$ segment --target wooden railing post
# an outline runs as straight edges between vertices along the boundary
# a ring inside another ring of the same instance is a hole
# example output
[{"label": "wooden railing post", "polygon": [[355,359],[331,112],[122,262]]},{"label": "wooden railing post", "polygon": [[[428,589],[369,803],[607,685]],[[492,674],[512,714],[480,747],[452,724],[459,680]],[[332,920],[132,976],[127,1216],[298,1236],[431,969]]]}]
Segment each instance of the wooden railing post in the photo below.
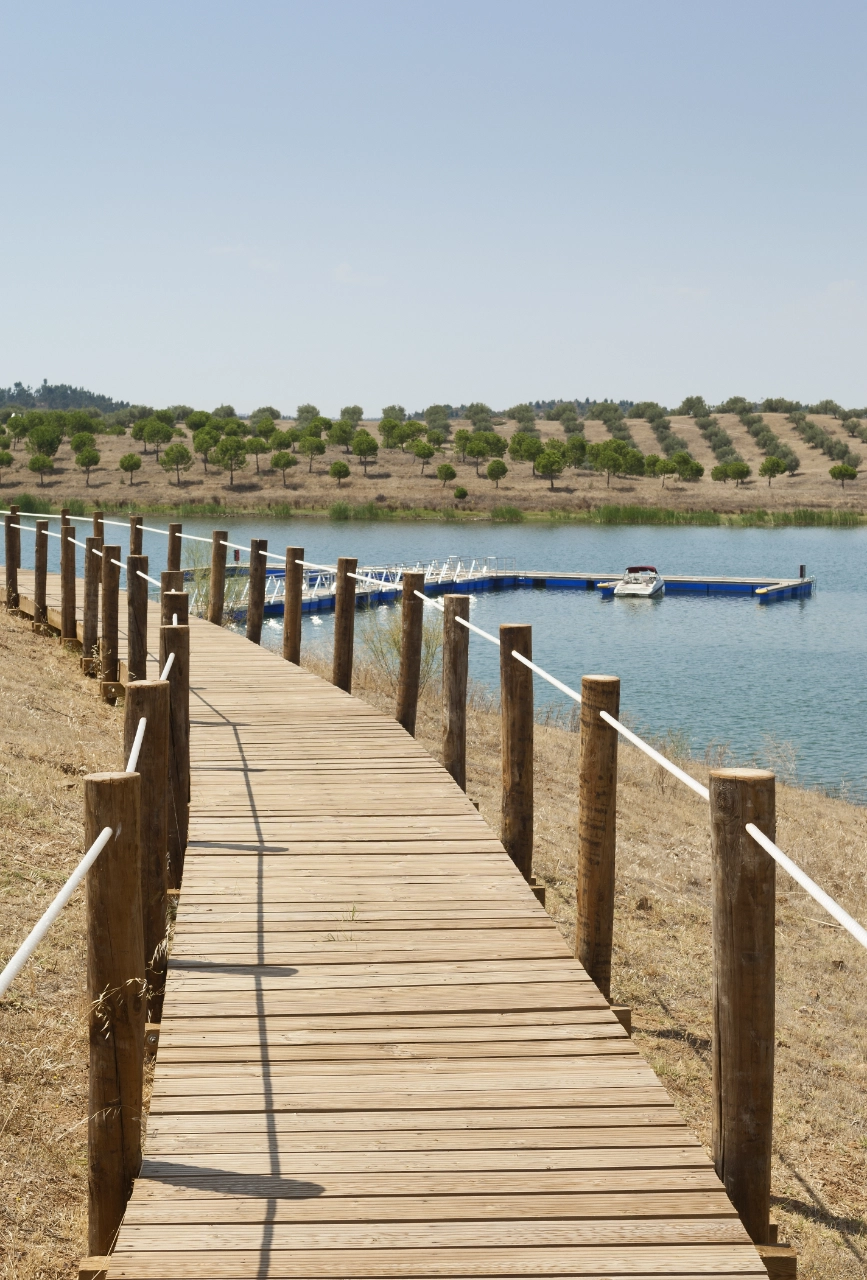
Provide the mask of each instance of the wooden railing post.
[{"label": "wooden railing post", "polygon": [[129,555],[141,555],[143,548],[143,517],[140,515],[130,515],[129,520],[130,531],[129,534]]},{"label": "wooden railing post", "polygon": [[189,596],[187,592],[182,590],[170,590],[163,592],[161,599],[161,625],[176,625],[187,626],[189,619]]},{"label": "wooden railing post", "polygon": [[182,523],[169,523],[168,530],[167,570],[176,572],[181,570]]},{"label": "wooden railing post", "polygon": [[71,648],[77,644],[75,557],[74,530],[69,523],[61,525],[60,568],[61,584],[61,644]]},{"label": "wooden railing post", "polygon": [[218,626],[222,625],[225,594],[226,567],[228,531],[216,530],[212,534],[211,563],[209,585],[209,596],[207,617],[209,622]]},{"label": "wooden railing post", "polygon": [[70,515],[69,508],[62,507],[60,513],[60,518],[61,528],[70,525]]},{"label": "wooden railing post", "polygon": [[18,507],[10,504],[10,514],[5,517],[5,566],[6,588],[6,607],[10,609],[17,609],[19,604],[18,572],[20,560],[20,530],[14,527],[20,520]]},{"label": "wooden railing post", "polygon": [[174,591],[182,591],[184,587],[183,575],[181,571],[175,571],[165,570],[160,573],[161,591],[161,618],[163,625],[171,624],[171,613],[166,619],[166,610],[164,599],[167,592]]},{"label": "wooden railing post", "polygon": [[304,549],[299,547],[286,547],[284,598],[283,658],[299,666],[301,651],[301,631],[304,570],[301,562],[304,557]]},{"label": "wooden railing post", "polygon": [[127,557],[126,567],[128,615],[127,642],[127,681],[145,681],[147,677],[148,594],[148,582],[139,576],[139,572],[148,574],[148,557],[138,554],[132,554]]},{"label": "wooden railing post", "polygon": [[33,624],[34,628],[44,626],[47,622],[47,573],[48,551],[48,520],[36,521],[34,564],[35,568],[34,581],[34,615]]},{"label": "wooden railing post", "polygon": [[166,968],[165,939],[166,931],[168,826],[170,685],[168,681],[132,681],[126,688],[124,731],[124,758],[128,760],[141,717],[147,721],[144,739],[139,755],[137,769],[141,782],[140,846],[141,850],[141,896],[145,975],[149,985],[148,1015],[150,1021],[160,1021]]},{"label": "wooden railing post", "polygon": [[581,694],[579,760],[578,847],[576,874],[576,932],[575,955],[606,999],[610,1000],[611,980],[615,870],[618,732],[606,723],[599,714],[603,710],[615,718],[619,716],[620,680],[615,676],[591,675],[582,679]]},{"label": "wooden railing post", "polygon": [[121,550],[120,545],[107,545],[103,547],[101,574],[101,615],[100,660],[103,699],[113,704],[118,697],[119,661],[119,587],[120,569],[118,563]]},{"label": "wooden railing post", "polygon": [[511,655],[513,650],[532,660],[532,627],[526,624],[502,624],[499,629],[500,647],[502,750],[502,841],[508,853],[529,883],[532,878],[533,838],[533,750],[534,738],[533,687],[531,671]]},{"label": "wooden railing post", "polygon": [[[99,539],[98,545],[102,547],[105,539],[104,516],[104,512],[95,510],[92,514],[92,526],[93,536]],[[102,562],[99,557],[94,557],[97,568],[98,581],[101,581],[101,572]]]},{"label": "wooden railing post", "polygon": [[246,627],[246,638],[256,644],[260,645],[264,615],[267,557],[267,539],[252,539],[250,546],[250,559],[248,601]]},{"label": "wooden railing post", "polygon": [[352,682],[355,609],[355,578],[347,576],[357,571],[357,558],[340,557],[338,561],[335,588],[335,612],[332,684],[350,694]]},{"label": "wooden railing post", "polygon": [[85,540],[84,565],[84,592],[82,630],[82,647],[81,668],[84,674],[93,674],[96,668],[99,639],[99,606],[101,557],[94,552],[103,550],[101,538],[89,536]]},{"label": "wooden railing post", "polygon": [[443,736],[443,762],[446,769],[462,789],[466,792],[466,707],[468,676],[469,630],[456,621],[457,617],[469,621],[470,601],[466,594],[449,594],[444,597],[443,646],[443,697],[442,704]]},{"label": "wooden railing post", "polygon": [[87,976],[90,1056],[88,1118],[89,1208],[89,1252],[95,1256],[109,1253],[141,1163],[141,1119],[145,1013],[145,979],[142,925],[140,853],[140,779],[137,773],[94,774],[85,778],[85,846],[90,846],[106,826],[115,833],[87,874]]},{"label": "wooden railing post", "polygon": [[710,772],[713,968],[713,1156],[716,1170],[749,1235],[756,1244],[767,1244],[769,1237],[775,1026],[775,863],[744,829],[747,822],[753,823],[773,841],[775,837],[775,778],[772,772],[752,769],[719,769]]},{"label": "wooden railing post", "polygon": [[424,603],[414,592],[424,592],[425,574],[419,571],[404,572],[402,587],[401,643],[396,710],[396,719],[410,735],[415,736],[422,652]]},{"label": "wooden railing post", "polygon": [[182,625],[163,625],[160,630],[159,664],[162,672],[170,653],[174,653],[174,660],[167,679],[170,687],[170,709],[169,776],[170,782],[168,847],[169,851],[168,884],[170,889],[180,889],[188,831],[190,786],[189,722],[189,689],[190,659],[189,627]]}]

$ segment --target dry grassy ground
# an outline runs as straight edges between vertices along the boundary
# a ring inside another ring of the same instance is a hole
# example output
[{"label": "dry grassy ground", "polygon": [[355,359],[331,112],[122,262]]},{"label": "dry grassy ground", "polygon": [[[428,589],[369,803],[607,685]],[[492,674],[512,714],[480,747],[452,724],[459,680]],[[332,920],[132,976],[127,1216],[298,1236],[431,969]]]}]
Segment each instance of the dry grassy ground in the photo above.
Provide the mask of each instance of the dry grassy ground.
[{"label": "dry grassy ground", "polygon": [[[867,1276],[867,1044],[863,952],[780,873],[778,884],[778,1031],[774,1178],[775,1216],[800,1253],[802,1280],[836,1280]],[[631,748],[620,748],[614,998],[634,1008],[635,1039],[705,1143],[710,1141],[710,980],[709,843],[704,805]],[[21,1280],[67,1276],[85,1251],[85,1154],[86,1064],[83,903],[78,894],[0,1008],[0,1209],[2,1213],[0,1277]],[[0,805],[6,836],[0,856],[0,963],[8,956],[51,898],[82,852],[82,774],[121,763],[121,712],[96,701],[91,684],[78,676],[75,659],[30,631],[29,623],[0,611],[0,695],[3,707]],[[778,788],[779,842],[860,919],[867,919],[867,811],[815,793]],[[548,908],[568,939],[573,927],[577,736],[563,728],[539,726],[536,741],[536,874],[548,887]],[[475,691],[470,707],[470,790],[493,829],[499,830],[499,720],[489,698]],[[379,672],[361,662],[356,667],[356,692],[392,714],[393,694]],[[434,679],[420,709],[418,739],[438,757],[441,728]],[[327,654],[308,653],[305,664],[327,673]],[[699,777],[707,768],[688,762]]]},{"label": "dry grassy ground", "polygon": [[[13,454],[14,467],[0,476],[0,506],[26,491],[49,499],[57,509],[72,497],[95,505],[176,505],[180,503],[221,503],[246,510],[264,510],[284,502],[301,511],[324,511],[338,499],[355,505],[373,501],[386,508],[462,509],[484,514],[500,504],[534,512],[579,512],[606,503],[739,513],[762,509],[777,511],[803,508],[865,511],[867,503],[863,479],[843,488],[828,475],[831,460],[802,441],[782,414],[763,414],[768,426],[800,456],[802,469],[795,477],[781,476],[770,486],[757,476],[763,457],[749,433],[734,415],[718,415],[719,421],[755,474],[741,488],[709,480],[716,459],[692,419],[672,417],[672,429],[686,440],[695,458],[705,466],[705,476],[698,482],[650,479],[607,480],[593,472],[569,470],[553,484],[532,475],[530,463],[506,461],[510,471],[497,488],[482,474],[477,478],[475,463],[457,460],[449,446],[428,464],[423,476],[419,460],[398,450],[382,450],[365,475],[358,460],[335,447],[313,462],[312,474],[306,457],[288,474],[285,488],[280,473],[269,469],[270,454],[259,457],[260,473],[253,456],[230,488],[228,475],[211,465],[206,473],[200,457],[178,486],[173,475],[167,476],[150,450],[131,488],[116,463],[122,454],[142,448],[128,437],[99,436],[97,443],[103,462],[92,474],[89,488],[75,465],[68,442],[63,443],[55,460],[55,472],[40,489],[38,478],[27,470],[27,455],[21,445]],[[661,451],[648,423],[637,419],[628,423],[636,443],[645,453]],[[814,414],[811,419],[867,456],[867,447],[848,437],[837,420]],[[353,475],[340,486],[328,476],[328,467],[337,457],[349,462]],[[453,463],[459,478],[444,489],[435,476],[436,465],[444,459]],[[602,422],[586,421],[585,436],[590,442],[610,438]],[[539,422],[541,438],[561,434],[560,423]],[[455,484],[467,488],[469,498],[456,505],[453,495]],[[496,429],[511,436],[514,422]],[[377,423],[365,424],[378,440]],[[455,421],[454,429],[471,425]]]},{"label": "dry grassy ground", "polygon": [[[17,1280],[67,1276],[86,1251],[86,1154],[87,1058],[83,889],[78,891],[0,1007],[0,1276]],[[0,612],[0,819],[4,834],[0,861],[0,967],[6,961],[46,907],[83,854],[83,774],[121,766],[122,712],[97,701],[92,684],[78,674],[78,657],[62,652],[54,640],[33,635],[29,621]]]}]

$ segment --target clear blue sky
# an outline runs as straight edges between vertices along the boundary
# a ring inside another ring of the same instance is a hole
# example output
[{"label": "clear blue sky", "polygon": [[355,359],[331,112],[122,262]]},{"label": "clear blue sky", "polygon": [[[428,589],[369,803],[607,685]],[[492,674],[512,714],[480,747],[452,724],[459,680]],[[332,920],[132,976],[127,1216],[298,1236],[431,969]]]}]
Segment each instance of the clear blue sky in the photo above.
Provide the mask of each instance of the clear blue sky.
[{"label": "clear blue sky", "polygon": [[317,0],[313,2],[31,3],[3,7],[0,381],[67,381],[140,402],[290,408],[310,399],[329,414],[354,401],[371,414],[395,399],[413,410],[434,401],[484,400],[496,407],[541,397],[655,398],[672,406],[686,394],[835,398],[852,408],[867,404],[865,249],[866,6],[858,3],[526,0]]}]

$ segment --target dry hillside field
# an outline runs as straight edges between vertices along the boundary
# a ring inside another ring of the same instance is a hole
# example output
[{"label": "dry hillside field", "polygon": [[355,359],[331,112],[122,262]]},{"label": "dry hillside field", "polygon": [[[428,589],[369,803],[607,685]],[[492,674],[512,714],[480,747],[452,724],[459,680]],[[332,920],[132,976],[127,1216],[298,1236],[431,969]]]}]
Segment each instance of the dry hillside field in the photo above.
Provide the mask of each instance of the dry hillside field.
[{"label": "dry hillside field", "polygon": [[[867,1276],[867,1044],[864,952],[781,874],[778,879],[778,1030],[773,1211],[783,1235],[799,1248],[801,1280],[842,1280]],[[62,1280],[86,1252],[86,1092],[87,1062],[83,895],[80,890],[0,1007],[0,1278],[6,1280]],[[710,996],[709,840],[705,806],[634,750],[620,748],[614,998],[633,1007],[636,1041],[704,1142],[710,1141]],[[0,696],[3,708],[0,801],[5,837],[0,856],[0,964],[4,963],[56,892],[82,852],[82,774],[121,766],[122,710],[99,703],[93,684],[78,675],[77,660],[32,631],[29,622],[0,610]],[[779,842],[858,918],[867,920],[867,811],[813,792],[778,788]],[[538,726],[536,741],[536,874],[548,887],[548,909],[568,940],[573,928],[577,735],[551,724]],[[489,696],[473,690],[469,718],[470,793],[495,831],[499,829],[499,719]],[[392,715],[395,697],[381,671],[362,658],[356,665],[355,692]],[[439,757],[440,727],[435,675],[420,708],[418,739]],[[309,651],[303,661],[321,675],[329,669],[327,654]],[[707,768],[688,762],[699,777]]]},{"label": "dry hillside field", "polygon": [[[497,488],[472,461],[461,462],[449,444],[427,464],[423,475],[418,459],[397,449],[380,451],[365,473],[359,460],[338,446],[329,446],[325,455],[312,461],[299,455],[297,464],[285,477],[270,468],[270,453],[259,456],[259,472],[252,454],[230,488],[229,475],[197,456],[190,471],[181,474],[181,483],[158,464],[152,449],[144,456],[131,488],[117,461],[127,452],[141,452],[142,446],[128,437],[98,436],[101,465],[91,473],[90,485],[76,466],[68,440],[62,444],[55,459],[55,471],[40,488],[39,478],[27,469],[28,456],[22,444],[13,453],[13,468],[0,474],[0,497],[5,504],[25,491],[48,499],[56,510],[72,497],[99,506],[173,506],[192,503],[220,503],[243,510],[264,510],[285,503],[300,511],[324,511],[337,500],[357,505],[372,501],[387,509],[466,510],[484,515],[497,506],[512,506],[524,511],[575,513],[609,503],[737,513],[759,510],[828,509],[862,512],[867,509],[867,478],[842,486],[829,477],[830,460],[817,449],[808,447],[783,414],[766,413],[763,420],[802,460],[798,475],[778,477],[771,485],[757,475],[764,456],[736,415],[716,415],[754,474],[742,487],[709,479],[716,459],[698,427],[689,417],[671,417],[672,430],[686,441],[694,457],[705,467],[705,475],[696,482],[653,478],[610,479],[588,470],[567,470],[553,483],[532,475],[531,463],[505,459],[509,471]],[[645,453],[662,452],[647,421],[626,421],[637,446]],[[810,419],[867,456],[867,447],[849,438],[839,420],[813,414]],[[327,474],[331,463],[340,457],[350,465],[351,476],[340,485]],[[585,437],[590,443],[610,438],[602,422],[585,420]],[[435,474],[438,463],[452,462],[458,478],[444,487]],[[562,434],[559,422],[538,422],[541,439]],[[453,494],[457,484],[468,490],[468,498],[456,503]],[[516,424],[509,422],[495,429],[510,437]],[[362,423],[378,441],[377,422]],[[472,424],[455,420],[452,431]]]}]

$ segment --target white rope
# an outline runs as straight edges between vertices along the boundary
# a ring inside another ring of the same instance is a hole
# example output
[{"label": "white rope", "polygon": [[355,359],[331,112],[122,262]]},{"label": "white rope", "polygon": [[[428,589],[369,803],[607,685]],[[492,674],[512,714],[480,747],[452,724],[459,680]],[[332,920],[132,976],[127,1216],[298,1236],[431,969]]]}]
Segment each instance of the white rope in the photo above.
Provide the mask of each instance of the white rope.
[{"label": "white rope", "polygon": [[311,568],[325,571],[335,573],[337,572],[337,566],[318,564],[312,562],[308,562],[304,560],[296,560],[295,563],[300,564],[306,568]]},{"label": "white rope", "polygon": [[540,667],[513,649],[510,655],[526,666],[550,684],[555,687],[580,704],[581,702],[581,696],[575,691],[549,674]]},{"label": "white rope", "polygon": [[[91,548],[93,553],[103,559],[103,552],[94,547]],[[76,544],[79,545],[81,544]]]},{"label": "white rope", "polygon": [[136,574],[141,578],[152,584],[157,587],[161,587],[161,583],[139,570],[136,570]]},{"label": "white rope", "polygon": [[4,995],[64,907],[68,902],[90,868],[105,847],[113,833],[112,827],[105,827],[95,841],[18,950],[14,954],[0,974],[0,998]]},{"label": "white rope", "polygon": [[136,772],[136,768],[145,732],[147,721],[145,717],[141,717],[137,729],[126,768],[126,773],[132,773]]},{"label": "white rope", "polygon": [[[468,629],[478,634],[499,648],[501,642],[495,637],[460,617],[456,617],[456,621]],[[428,604],[433,606],[444,613],[444,606],[434,599],[425,595],[419,591],[415,591],[414,594]]]},{"label": "white rope", "polygon": [[168,656],[166,663],[160,675],[160,680],[166,680],[173,665],[175,655],[173,651]]},{"label": "white rope", "polygon": [[172,625],[177,627],[178,623],[178,617],[177,613],[173,613],[172,618]]},{"label": "white rope", "polygon": [[684,783],[705,800],[709,802],[709,790],[684,771],[667,759],[643,740],[604,710],[600,710],[600,717],[613,727],[620,734],[668,771]]}]

